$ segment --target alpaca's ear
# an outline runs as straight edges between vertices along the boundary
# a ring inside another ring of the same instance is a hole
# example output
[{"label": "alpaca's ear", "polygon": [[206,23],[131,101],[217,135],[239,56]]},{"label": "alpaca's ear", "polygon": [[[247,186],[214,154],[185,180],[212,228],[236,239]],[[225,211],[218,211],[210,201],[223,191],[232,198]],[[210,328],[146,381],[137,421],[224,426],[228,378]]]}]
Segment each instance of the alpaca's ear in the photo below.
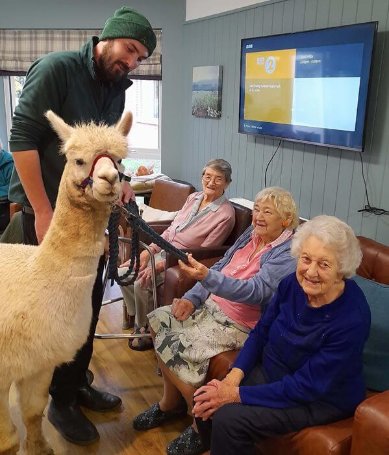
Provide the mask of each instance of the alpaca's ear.
[{"label": "alpaca's ear", "polygon": [[125,136],[127,136],[132,126],[133,118],[132,113],[128,110],[123,116],[119,122],[117,123],[116,128]]},{"label": "alpaca's ear", "polygon": [[50,110],[45,113],[45,114],[55,132],[56,132],[60,139],[64,142],[69,138],[73,131],[73,127],[69,125],[61,118],[52,111]]}]

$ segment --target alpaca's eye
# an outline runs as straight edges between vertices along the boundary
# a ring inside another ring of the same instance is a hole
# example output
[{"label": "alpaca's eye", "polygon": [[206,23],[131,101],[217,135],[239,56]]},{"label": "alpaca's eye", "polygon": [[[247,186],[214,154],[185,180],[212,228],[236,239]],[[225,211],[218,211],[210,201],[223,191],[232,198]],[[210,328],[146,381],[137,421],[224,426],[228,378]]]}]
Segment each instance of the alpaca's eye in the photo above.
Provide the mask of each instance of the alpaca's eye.
[{"label": "alpaca's eye", "polygon": [[78,166],[81,166],[85,164],[85,161],[81,159],[76,159],[75,161]]}]

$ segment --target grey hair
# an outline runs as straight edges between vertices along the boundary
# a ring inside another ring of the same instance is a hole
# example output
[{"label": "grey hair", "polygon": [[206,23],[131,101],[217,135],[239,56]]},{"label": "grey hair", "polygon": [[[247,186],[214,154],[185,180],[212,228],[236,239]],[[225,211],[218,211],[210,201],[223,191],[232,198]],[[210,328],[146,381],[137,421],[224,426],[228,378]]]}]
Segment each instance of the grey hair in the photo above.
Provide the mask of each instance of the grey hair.
[{"label": "grey hair", "polygon": [[280,187],[267,187],[258,192],[255,198],[255,203],[260,201],[271,200],[273,203],[277,211],[283,220],[290,220],[290,224],[286,228],[292,230],[297,227],[299,223],[299,219],[298,210],[295,202],[291,193],[288,191]]},{"label": "grey hair", "polygon": [[362,253],[359,242],[350,226],[336,217],[325,215],[320,215],[300,225],[293,237],[291,248],[291,254],[297,258],[300,256],[303,244],[309,237],[313,236],[320,240],[326,246],[334,249],[339,268],[339,272],[346,278],[353,276],[362,259]]},{"label": "grey hair", "polygon": [[211,168],[215,170],[224,174],[225,179],[228,184],[232,181],[231,174],[232,176],[232,169],[230,163],[223,159],[213,159],[209,161],[208,161],[206,165],[204,167],[202,171],[202,175],[204,175],[206,168]]}]

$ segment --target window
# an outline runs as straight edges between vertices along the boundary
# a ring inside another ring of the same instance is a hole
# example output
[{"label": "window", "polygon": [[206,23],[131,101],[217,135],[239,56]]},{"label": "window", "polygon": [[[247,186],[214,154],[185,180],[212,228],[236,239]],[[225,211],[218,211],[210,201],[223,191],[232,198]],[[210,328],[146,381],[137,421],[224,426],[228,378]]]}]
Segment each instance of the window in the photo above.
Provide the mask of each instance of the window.
[{"label": "window", "polygon": [[160,160],[159,119],[160,95],[160,81],[154,80],[147,80],[135,79],[133,84],[126,92],[126,97],[125,110],[132,111],[134,118],[134,123],[131,131],[129,135],[129,147],[130,153],[129,158],[132,160],[148,160],[155,161]]},{"label": "window", "polygon": [[[142,164],[147,166],[153,167],[157,173],[160,169],[160,131],[159,122],[160,102],[161,82],[158,80],[151,80],[135,79],[132,86],[126,92],[125,110],[133,111],[134,121],[132,129],[129,135],[129,156],[125,163],[128,168],[132,171],[136,170],[138,166]],[[25,76],[4,76],[4,80],[7,120],[7,131],[10,131],[13,112],[18,103],[20,95],[22,91],[25,80]]]}]

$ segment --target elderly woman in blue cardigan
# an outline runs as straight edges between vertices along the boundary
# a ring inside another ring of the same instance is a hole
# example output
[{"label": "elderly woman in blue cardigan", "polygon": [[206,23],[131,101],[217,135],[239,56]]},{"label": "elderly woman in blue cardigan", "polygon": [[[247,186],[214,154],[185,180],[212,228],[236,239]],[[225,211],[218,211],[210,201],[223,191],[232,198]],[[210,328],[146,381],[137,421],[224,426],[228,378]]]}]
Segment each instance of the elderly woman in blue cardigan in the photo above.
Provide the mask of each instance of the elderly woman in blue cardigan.
[{"label": "elderly woman in blue cardigan", "polygon": [[195,405],[193,410],[203,441],[203,449],[211,447],[211,455],[253,455],[255,442],[265,437],[274,436],[296,431],[309,426],[325,424],[351,416],[359,403],[364,399],[365,389],[362,373],[362,351],[369,332],[370,322],[370,310],[364,295],[356,283],[348,278],[353,275],[361,260],[361,252],[358,241],[350,227],[337,218],[323,215],[317,217],[301,226],[297,231],[292,242],[292,254],[298,259],[296,272],[283,279],[264,316],[250,334],[231,370],[223,381],[213,380],[197,390],[194,397]]}]

